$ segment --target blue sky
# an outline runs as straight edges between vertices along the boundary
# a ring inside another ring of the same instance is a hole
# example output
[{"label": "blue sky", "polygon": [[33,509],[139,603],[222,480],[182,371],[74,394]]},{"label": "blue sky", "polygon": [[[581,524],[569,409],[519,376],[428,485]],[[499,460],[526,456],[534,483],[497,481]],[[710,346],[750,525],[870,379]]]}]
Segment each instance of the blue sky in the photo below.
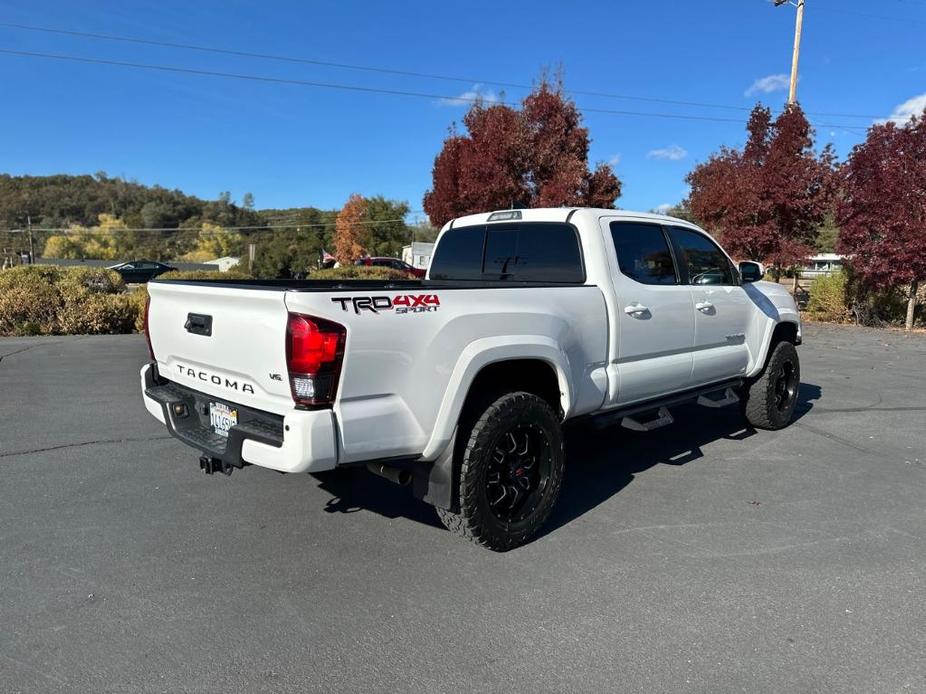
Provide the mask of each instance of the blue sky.
[{"label": "blue sky", "polygon": [[[789,73],[795,8],[760,0],[662,1],[585,3],[291,2],[228,0],[108,2],[0,2],[0,21],[462,77],[454,82],[87,39],[0,27],[0,48],[453,96],[473,92],[496,98],[502,90],[490,81],[530,84],[544,66],[563,66],[567,89],[716,104],[747,109],[759,99],[778,108],[787,96],[781,75]],[[246,190],[253,193],[258,207],[340,206],[352,192],[407,200],[416,211],[429,184],[432,164],[451,123],[462,118],[466,106],[446,100],[343,91],[47,60],[0,53],[0,171],[16,174],[91,173],[99,170],[212,198],[228,189],[238,201]],[[906,102],[926,107],[926,57],[921,40],[926,23],[925,0],[807,0],[798,98],[808,112],[862,115],[866,118],[814,115],[820,145],[831,140],[842,157],[864,134],[838,125],[868,126],[875,117],[888,117]],[[585,112],[592,139],[591,161],[612,161],[625,186],[620,207],[649,210],[685,197],[684,174],[723,144],[742,144],[746,111],[576,95],[580,107],[735,119],[730,123]],[[506,101],[519,100],[524,90],[506,88]]]}]

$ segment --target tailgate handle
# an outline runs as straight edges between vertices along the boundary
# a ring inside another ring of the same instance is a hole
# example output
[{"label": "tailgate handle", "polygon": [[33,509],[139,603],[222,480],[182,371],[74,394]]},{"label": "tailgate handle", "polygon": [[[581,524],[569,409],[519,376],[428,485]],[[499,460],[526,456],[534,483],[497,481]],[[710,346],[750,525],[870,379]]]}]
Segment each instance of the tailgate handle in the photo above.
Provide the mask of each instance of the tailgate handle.
[{"label": "tailgate handle", "polygon": [[189,333],[207,336],[211,336],[212,332],[212,316],[208,315],[189,313],[184,326]]}]

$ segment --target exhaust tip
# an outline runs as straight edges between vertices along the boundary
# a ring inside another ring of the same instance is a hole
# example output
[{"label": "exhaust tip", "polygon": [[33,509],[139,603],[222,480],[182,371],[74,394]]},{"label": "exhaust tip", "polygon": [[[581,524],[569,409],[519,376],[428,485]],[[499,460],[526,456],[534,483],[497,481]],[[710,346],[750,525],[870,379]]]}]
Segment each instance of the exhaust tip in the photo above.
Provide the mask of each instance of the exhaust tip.
[{"label": "exhaust tip", "polygon": [[392,482],[401,486],[406,486],[410,484],[413,477],[412,472],[408,470],[379,463],[369,463],[366,468],[371,472]]}]

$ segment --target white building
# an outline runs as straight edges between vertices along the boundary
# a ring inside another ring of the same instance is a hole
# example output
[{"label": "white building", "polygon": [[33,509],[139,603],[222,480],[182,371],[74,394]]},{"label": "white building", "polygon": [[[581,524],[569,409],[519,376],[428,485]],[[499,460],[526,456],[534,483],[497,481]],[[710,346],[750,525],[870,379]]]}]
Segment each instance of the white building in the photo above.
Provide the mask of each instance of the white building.
[{"label": "white building", "polygon": [[220,272],[226,272],[240,264],[240,258],[234,257],[223,257],[208,261],[208,264],[217,265]]},{"label": "white building", "polygon": [[417,268],[427,269],[430,263],[435,243],[414,242],[410,245],[404,246],[402,250],[402,260]]},{"label": "white building", "polygon": [[829,275],[842,269],[845,256],[833,253],[819,253],[809,258],[808,259],[801,271],[801,276],[805,278],[814,278],[820,276]]}]

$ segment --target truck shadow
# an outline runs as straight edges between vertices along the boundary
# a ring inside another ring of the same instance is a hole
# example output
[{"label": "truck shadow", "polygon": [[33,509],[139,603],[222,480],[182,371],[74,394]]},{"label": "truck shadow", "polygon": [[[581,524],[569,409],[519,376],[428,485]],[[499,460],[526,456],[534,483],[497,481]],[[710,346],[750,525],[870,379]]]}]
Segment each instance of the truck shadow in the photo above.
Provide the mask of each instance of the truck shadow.
[{"label": "truck shadow", "polygon": [[[633,481],[634,476],[660,464],[678,466],[688,465],[704,457],[702,446],[723,439],[742,442],[757,433],[744,422],[737,406],[713,410],[690,405],[672,409],[676,423],[655,432],[636,432],[616,426],[601,430],[587,423],[569,424],[566,429],[566,477],[556,509],[538,538],[550,533],[587,513],[619,492]],[[332,495],[325,508],[330,513],[372,512],[388,518],[406,518],[423,524],[443,528],[432,507],[412,497],[408,491],[362,469],[353,468],[315,474],[320,488]],[[800,387],[794,419],[798,420],[808,413],[822,394],[820,386],[804,383]]]},{"label": "truck shadow", "polygon": [[[712,410],[694,405],[673,408],[674,424],[654,432],[636,432],[617,426],[598,431],[587,425],[576,426],[566,432],[566,476],[558,503],[540,536],[550,533],[590,511],[619,492],[633,481],[635,476],[657,465],[681,466],[690,464],[704,457],[702,446],[720,440],[744,441],[758,433],[744,419],[736,406]],[[807,415],[823,392],[818,385],[801,383],[794,415],[794,422]]]}]

